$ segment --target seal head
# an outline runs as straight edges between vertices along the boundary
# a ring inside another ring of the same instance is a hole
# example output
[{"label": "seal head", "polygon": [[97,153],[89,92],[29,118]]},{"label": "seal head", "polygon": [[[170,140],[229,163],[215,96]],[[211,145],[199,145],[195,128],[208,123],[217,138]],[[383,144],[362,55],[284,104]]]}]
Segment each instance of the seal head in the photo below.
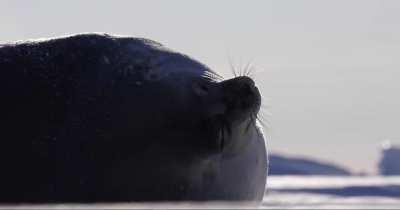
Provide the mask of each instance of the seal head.
[{"label": "seal head", "polygon": [[0,143],[0,163],[4,171],[0,175],[0,202],[101,202],[204,200],[261,201],[265,187],[267,162],[264,137],[255,119],[261,105],[260,94],[253,81],[247,76],[224,80],[204,65],[184,55],[172,51],[155,42],[144,39],[95,34],[84,34],[36,42],[10,44],[0,47],[0,65],[3,75],[0,79],[1,95],[4,101],[0,110],[2,125],[6,125]]}]

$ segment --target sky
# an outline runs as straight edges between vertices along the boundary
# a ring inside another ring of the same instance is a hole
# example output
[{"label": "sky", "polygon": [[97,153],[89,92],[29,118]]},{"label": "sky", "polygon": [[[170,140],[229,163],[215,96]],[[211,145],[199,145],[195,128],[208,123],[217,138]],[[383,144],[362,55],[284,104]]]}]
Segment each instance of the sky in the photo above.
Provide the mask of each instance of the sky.
[{"label": "sky", "polygon": [[326,1],[312,0],[240,1],[218,0],[186,1],[182,0],[156,1],[85,1],[71,0],[65,1],[43,0],[32,1],[12,0],[0,0],[0,43],[12,41],[59,36],[87,32],[101,32],[153,39],[172,49],[186,54],[200,61],[227,78],[232,77],[229,61],[237,68],[242,68],[250,62],[255,69],[254,76],[263,97],[263,116],[270,126],[264,130],[268,135],[268,150],[290,155],[316,158],[341,165],[355,172],[376,173],[377,164],[380,158],[380,149],[382,141],[389,140],[394,144],[400,144],[400,99],[398,93],[400,89],[400,1],[378,0],[338,0]]}]

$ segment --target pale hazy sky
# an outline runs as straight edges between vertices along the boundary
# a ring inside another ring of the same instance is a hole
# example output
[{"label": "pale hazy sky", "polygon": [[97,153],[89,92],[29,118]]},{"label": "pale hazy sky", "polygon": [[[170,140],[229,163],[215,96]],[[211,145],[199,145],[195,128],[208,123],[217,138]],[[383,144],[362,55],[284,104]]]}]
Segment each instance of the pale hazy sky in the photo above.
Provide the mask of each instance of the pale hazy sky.
[{"label": "pale hazy sky", "polygon": [[0,42],[64,35],[85,32],[102,32],[150,38],[178,51],[190,55],[225,76],[231,77],[228,61],[229,56],[237,67],[251,61],[258,70],[256,80],[265,98],[264,112],[271,112],[273,116],[267,117],[271,124],[272,139],[268,142],[270,150],[289,154],[315,157],[341,164],[355,171],[374,172],[379,158],[380,142],[385,139],[391,139],[393,143],[400,143],[400,100],[399,96],[400,78],[400,1],[369,0],[293,1],[280,0],[272,1],[218,1],[212,0],[190,1],[163,0],[157,1],[84,1],[72,0],[64,1],[44,0],[40,1],[0,0]]}]

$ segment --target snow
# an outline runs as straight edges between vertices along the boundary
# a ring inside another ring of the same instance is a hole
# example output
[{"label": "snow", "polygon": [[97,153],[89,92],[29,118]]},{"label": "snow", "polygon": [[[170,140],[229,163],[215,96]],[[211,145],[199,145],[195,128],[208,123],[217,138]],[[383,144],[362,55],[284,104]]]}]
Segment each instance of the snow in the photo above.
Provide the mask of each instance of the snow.
[{"label": "snow", "polygon": [[[267,191],[260,206],[255,206],[251,203],[204,202],[154,203],[121,203],[107,204],[103,203],[97,204],[68,204],[46,205],[12,205],[0,206],[0,209],[44,209],[131,209],[206,209],[275,209],[400,209],[400,176],[300,176],[270,176],[268,179]],[[372,188],[379,188],[382,190],[369,190]]]},{"label": "snow", "polygon": [[277,176],[269,176],[268,181],[267,192],[261,208],[270,208],[283,209],[287,208],[308,209],[335,209],[339,208],[349,209],[353,208],[362,209],[400,209],[400,176],[387,177],[383,176],[371,176],[369,177],[357,176]]}]

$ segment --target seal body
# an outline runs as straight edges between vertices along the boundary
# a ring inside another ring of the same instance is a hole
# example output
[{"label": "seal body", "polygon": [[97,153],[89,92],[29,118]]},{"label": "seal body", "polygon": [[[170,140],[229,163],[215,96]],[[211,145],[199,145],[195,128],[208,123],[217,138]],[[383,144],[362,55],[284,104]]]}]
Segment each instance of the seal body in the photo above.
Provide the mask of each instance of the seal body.
[{"label": "seal body", "polygon": [[209,200],[260,201],[263,197],[266,179],[267,163],[264,137],[254,117],[258,112],[260,105],[260,95],[252,80],[246,77],[239,77],[223,81],[216,79],[216,74],[202,64],[184,55],[172,51],[151,40],[95,34],[84,34],[41,41],[7,44],[0,47],[0,80],[2,137],[0,141],[0,202],[7,203],[32,202],[91,202]]}]

